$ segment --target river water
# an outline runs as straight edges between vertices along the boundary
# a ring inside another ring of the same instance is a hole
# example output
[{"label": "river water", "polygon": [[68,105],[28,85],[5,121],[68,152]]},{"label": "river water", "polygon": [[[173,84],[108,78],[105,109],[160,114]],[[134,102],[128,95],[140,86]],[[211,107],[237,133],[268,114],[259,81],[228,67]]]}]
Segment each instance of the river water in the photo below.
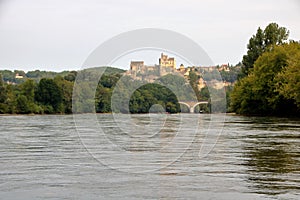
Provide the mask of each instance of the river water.
[{"label": "river water", "polygon": [[0,116],[0,199],[182,199],[300,199],[300,119],[247,117],[227,115],[198,115],[194,114],[176,115],[163,114],[159,115],[137,115],[86,114],[82,115]]}]

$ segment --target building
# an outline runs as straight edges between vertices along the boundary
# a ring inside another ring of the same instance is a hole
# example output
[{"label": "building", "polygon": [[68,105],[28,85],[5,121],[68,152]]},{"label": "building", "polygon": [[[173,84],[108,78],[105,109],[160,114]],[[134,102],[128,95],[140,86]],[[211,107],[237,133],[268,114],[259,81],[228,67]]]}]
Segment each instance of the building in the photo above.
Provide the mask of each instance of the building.
[{"label": "building", "polygon": [[135,71],[138,72],[144,68],[144,61],[131,61],[130,68],[131,71]]},{"label": "building", "polygon": [[[211,78],[207,78],[207,74],[211,73],[213,74],[219,71],[230,71],[229,65],[225,64],[218,66],[197,66],[185,67],[182,63],[177,70],[176,67],[176,62],[174,58],[171,58],[161,52],[161,56],[159,59],[159,65],[156,64],[152,66],[145,65],[144,61],[131,61],[130,66],[130,70],[125,73],[130,76],[134,79],[144,81],[151,83],[155,82],[159,78],[168,74],[175,74],[184,77],[188,83],[191,73],[195,73],[198,77],[196,84],[199,91],[209,85],[216,89],[221,89],[225,86],[231,86],[232,84],[228,82],[221,82],[216,79],[212,76]],[[204,76],[205,77],[210,80],[204,80]]]},{"label": "building", "polygon": [[225,64],[223,64],[217,69],[220,71],[224,71],[229,72],[230,70],[229,65]]},{"label": "building", "polygon": [[185,68],[183,64],[181,64],[178,71],[180,72],[184,72],[185,70]]},{"label": "building", "polygon": [[15,78],[18,79],[23,79],[24,77],[18,73],[16,73]]},{"label": "building", "polygon": [[203,78],[201,77],[198,81],[197,85],[198,89],[199,90],[200,90],[207,86],[207,85]]},{"label": "building", "polygon": [[159,63],[160,67],[168,67],[173,69],[176,70],[176,63],[175,58],[169,58],[168,55],[163,55],[165,54],[161,53],[161,58],[159,58]]},{"label": "building", "polygon": [[130,69],[126,74],[131,76],[135,79],[147,79],[147,76],[151,76],[152,77],[149,79],[153,80],[155,76],[157,78],[158,78],[167,74],[172,73],[175,71],[176,71],[176,62],[174,58],[169,58],[168,55],[163,55],[165,54],[161,53],[161,58],[159,58],[159,65],[150,66],[146,66],[144,63],[144,61],[131,61],[130,65]]}]

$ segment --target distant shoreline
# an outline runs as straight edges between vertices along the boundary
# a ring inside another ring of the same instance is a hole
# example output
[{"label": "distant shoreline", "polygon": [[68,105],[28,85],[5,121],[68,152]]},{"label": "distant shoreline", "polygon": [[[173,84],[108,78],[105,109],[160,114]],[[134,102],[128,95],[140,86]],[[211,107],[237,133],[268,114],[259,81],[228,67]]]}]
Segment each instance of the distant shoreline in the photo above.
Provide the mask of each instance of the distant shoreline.
[{"label": "distant shoreline", "polygon": [[[230,116],[245,117],[249,117],[266,118],[281,118],[296,119],[300,119],[298,116],[287,116],[269,115],[265,115],[267,116],[261,115],[243,115],[231,112],[229,113],[191,113],[194,114],[200,115],[215,114],[224,114]],[[9,116],[62,116],[79,115],[83,115],[92,114],[103,115],[112,114],[110,115],[114,114],[110,112],[108,113],[80,113],[72,114],[74,113],[68,114],[64,114],[66,113],[60,114],[21,114],[0,114],[0,117]],[[149,114],[151,113],[128,113],[128,115],[142,115]],[[192,114],[190,113],[169,113],[170,115],[183,114]],[[124,113],[120,113],[120,114],[124,114],[125,115]],[[150,114],[154,114],[156,113],[152,113]]]}]

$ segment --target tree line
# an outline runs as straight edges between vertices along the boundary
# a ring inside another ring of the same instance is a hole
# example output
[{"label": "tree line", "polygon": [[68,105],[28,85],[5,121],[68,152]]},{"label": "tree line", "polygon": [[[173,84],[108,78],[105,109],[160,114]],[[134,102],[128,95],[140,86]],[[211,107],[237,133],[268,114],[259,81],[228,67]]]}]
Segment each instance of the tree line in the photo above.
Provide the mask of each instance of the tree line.
[{"label": "tree line", "polygon": [[[104,73],[98,82],[96,90],[92,91],[90,83],[85,81],[79,85],[81,95],[86,95],[85,102],[92,102],[89,105],[76,102],[74,104],[73,99],[77,94],[73,95],[77,74],[79,79],[84,80],[97,80],[95,70],[102,70],[96,68],[80,71],[80,73],[73,71],[64,74],[66,76],[57,75],[53,78],[40,78],[39,80],[30,78],[23,79],[22,83],[16,84],[9,84],[4,81],[0,72],[0,114],[69,114],[73,112],[72,105],[75,104],[76,108],[75,112],[80,113],[93,112],[93,107],[95,112],[100,113],[120,112],[127,113],[170,112],[168,113],[189,112],[189,108],[179,104],[179,100],[188,100],[192,99],[207,100],[210,98],[208,88],[204,88],[199,91],[194,83],[198,79],[193,72],[190,75],[189,81],[192,86],[191,88],[184,78],[170,74],[162,77],[154,83],[147,83],[142,81],[134,80],[128,76],[123,76],[124,71],[116,68],[107,67]],[[209,112],[209,106],[205,105],[196,107],[196,111]],[[130,90],[137,85],[141,85],[132,94]],[[115,96],[112,102],[113,93]]]},{"label": "tree line", "polygon": [[72,109],[72,96],[73,82],[68,80],[64,77],[58,76],[53,79],[49,78],[43,78],[38,82],[31,79],[26,79],[23,83],[17,84],[5,84],[2,78],[2,76],[0,73],[0,113],[5,114],[27,114],[31,113],[40,114],[68,113],[71,113]]}]

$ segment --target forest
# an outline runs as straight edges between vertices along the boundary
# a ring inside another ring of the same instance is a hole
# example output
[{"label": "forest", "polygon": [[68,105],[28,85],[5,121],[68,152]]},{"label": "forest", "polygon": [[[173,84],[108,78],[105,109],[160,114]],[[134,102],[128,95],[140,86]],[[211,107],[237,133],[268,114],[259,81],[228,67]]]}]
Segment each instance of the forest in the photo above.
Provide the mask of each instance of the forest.
[{"label": "forest", "polygon": [[[207,88],[198,91],[195,84],[198,77],[192,72],[189,79],[192,87],[186,84],[186,80],[182,77],[171,75],[162,76],[156,83],[147,83],[142,81],[134,80],[128,76],[123,76],[124,70],[110,67],[102,67],[97,68],[87,69],[78,72],[74,71],[60,73],[39,71],[34,71],[35,77],[32,76],[33,72],[22,73],[25,78],[12,84],[8,81],[14,81],[12,74],[17,73],[6,70],[4,74],[9,75],[4,78],[0,72],[0,114],[70,114],[75,111],[77,113],[86,113],[90,112],[105,113],[115,112],[130,113],[167,112],[172,113],[185,112],[189,112],[188,108],[180,107],[177,97],[184,100],[190,99],[209,100],[209,92]],[[92,92],[91,81],[85,81],[77,86],[74,91],[79,88],[80,92],[73,95],[74,87],[77,77],[77,84],[81,80],[97,80],[96,73],[105,69],[98,83],[95,91]],[[86,94],[95,94],[88,96],[84,96],[81,98],[93,103],[92,107],[76,101],[78,95],[84,95]],[[197,111],[209,112],[209,107],[201,105],[196,108]],[[141,86],[131,94],[129,90],[137,85]],[[123,106],[127,96],[128,103],[129,107]],[[112,97],[113,93],[121,97],[114,97],[114,104],[112,102]],[[72,110],[73,102],[76,108]],[[116,105],[113,109],[112,105]]]},{"label": "forest", "polygon": [[[0,71],[0,114],[31,114],[29,113],[37,114],[68,114],[72,113],[72,101],[73,89],[77,74],[77,71],[66,71],[59,73],[54,72],[38,71],[40,70],[32,71],[27,73],[23,72],[22,75],[24,78],[16,80],[12,75],[17,73],[20,75],[19,71],[12,72],[8,70]],[[105,72],[102,78],[99,82],[100,85],[108,89],[112,87],[123,72],[125,70],[107,67]],[[9,81],[15,81],[13,84]]]}]

